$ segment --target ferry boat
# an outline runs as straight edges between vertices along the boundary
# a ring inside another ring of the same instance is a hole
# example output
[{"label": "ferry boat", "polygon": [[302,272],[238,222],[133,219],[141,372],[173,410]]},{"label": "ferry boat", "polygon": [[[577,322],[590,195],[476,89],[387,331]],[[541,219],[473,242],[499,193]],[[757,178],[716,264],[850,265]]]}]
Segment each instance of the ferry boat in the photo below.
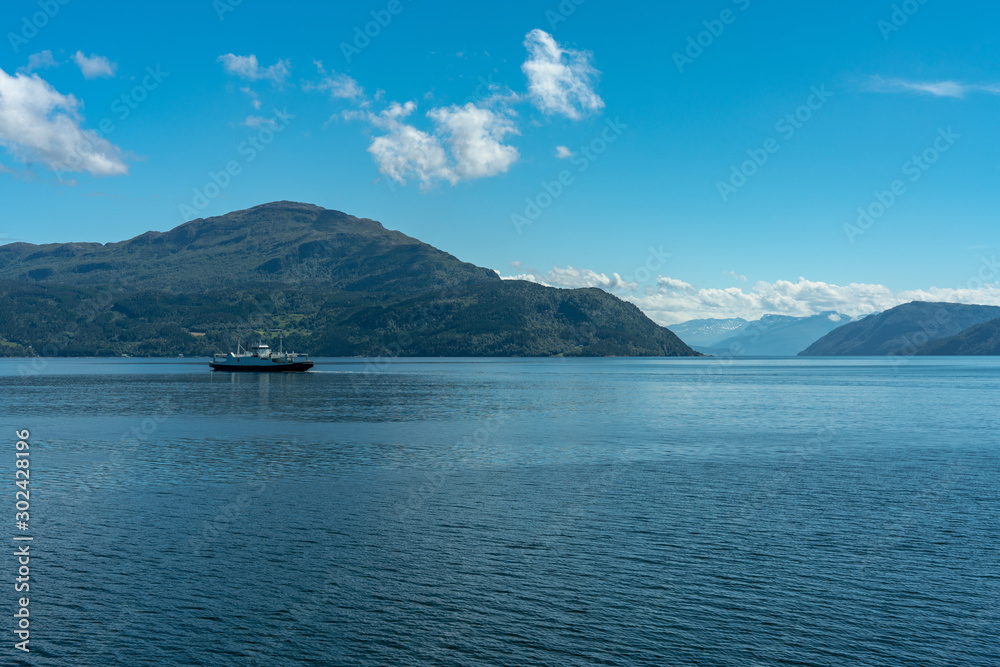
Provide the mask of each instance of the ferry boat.
[{"label": "ferry boat", "polygon": [[249,372],[301,372],[306,371],[313,367],[314,363],[308,359],[307,355],[283,352],[283,337],[280,350],[276,353],[266,344],[260,342],[245,349],[238,340],[236,353],[222,354],[215,354],[210,364],[213,370],[218,371]]}]

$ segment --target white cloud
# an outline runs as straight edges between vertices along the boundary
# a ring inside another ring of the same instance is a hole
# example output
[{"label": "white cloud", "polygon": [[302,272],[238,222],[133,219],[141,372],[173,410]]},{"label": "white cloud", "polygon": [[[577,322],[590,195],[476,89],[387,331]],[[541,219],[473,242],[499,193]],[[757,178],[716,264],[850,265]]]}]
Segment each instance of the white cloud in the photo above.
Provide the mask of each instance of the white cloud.
[{"label": "white cloud", "polygon": [[910,92],[942,97],[962,98],[971,93],[980,92],[996,95],[1000,95],[1000,85],[994,84],[966,84],[950,80],[925,82],[896,79],[884,79],[876,74],[868,83],[866,89],[871,92],[887,93]]},{"label": "white cloud", "polygon": [[80,127],[83,120],[78,110],[80,103],[73,95],[63,95],[36,75],[18,74],[12,77],[0,68],[0,143],[19,161],[26,164],[40,162],[52,171],[86,172],[98,177],[125,174],[129,171],[121,150],[92,130],[85,130]]},{"label": "white cloud", "polygon": [[661,279],[657,289],[625,298],[638,306],[656,322],[667,325],[692,319],[742,317],[749,320],[757,319],[766,314],[780,314],[802,317],[833,311],[854,317],[880,312],[911,301],[939,301],[991,305],[1000,305],[1000,284],[989,284],[965,288],[932,288],[894,292],[883,285],[858,283],[839,285],[807,280],[801,277],[795,282],[779,280],[773,283],[759,282],[747,289],[734,287],[726,289],[677,289],[669,286]]},{"label": "white cloud", "polygon": [[416,104],[411,101],[403,105],[393,102],[388,109],[377,115],[368,113],[363,115],[379,128],[387,130],[388,134],[374,138],[369,149],[379,166],[380,173],[404,185],[410,177],[419,180],[422,187],[427,188],[440,179],[454,184],[458,180],[448,163],[448,159],[439,139],[410,125],[400,122],[416,109]]},{"label": "white cloud", "polygon": [[24,67],[19,69],[18,72],[22,72],[28,74],[32,72],[50,68],[57,67],[59,63],[54,58],[51,50],[44,50],[29,56],[28,64]]},{"label": "white cloud", "polygon": [[710,288],[699,289],[690,283],[667,276],[659,276],[654,284],[643,289],[614,273],[610,276],[587,269],[560,268],[544,273],[529,269],[523,271],[519,263],[514,267],[522,272],[504,279],[518,279],[556,287],[599,287],[635,304],[657,323],[667,326],[694,319],[740,317],[753,321],[768,313],[804,317],[832,311],[852,317],[857,317],[883,311],[911,301],[947,302],[990,305],[1000,305],[1000,283],[982,283],[976,278],[965,287],[893,291],[883,285],[856,283],[841,285],[807,280],[801,277],[795,282],[780,280],[773,283],[759,282],[750,287]]},{"label": "white cloud", "polygon": [[657,287],[665,291],[691,293],[698,291],[693,285],[684,281],[665,276],[658,276],[656,283]]},{"label": "white cloud", "polygon": [[261,107],[261,102],[259,98],[259,95],[248,86],[239,88],[243,92],[249,96],[251,100],[251,103],[254,108],[259,110]]},{"label": "white cloud", "polygon": [[433,133],[421,130],[403,121],[417,109],[416,102],[410,101],[405,104],[393,103],[379,114],[355,110],[344,112],[343,117],[349,120],[363,119],[388,133],[373,139],[369,149],[383,175],[404,185],[412,178],[418,181],[425,190],[442,180],[453,185],[463,180],[471,180],[504,173],[519,157],[517,149],[501,142],[507,134],[518,134],[512,122],[505,114],[468,103],[464,106],[441,107],[430,110],[427,115],[435,125]]},{"label": "white cloud", "polygon": [[[589,269],[578,269],[568,266],[565,268],[555,267],[550,271],[543,273],[530,269],[518,275],[502,277],[506,280],[523,280],[553,287],[568,288],[574,288],[597,287],[610,292],[633,292],[638,289],[639,285],[625,280],[617,273],[613,273],[609,276]],[[520,268],[521,262],[511,262],[512,266]]]},{"label": "white cloud", "polygon": [[248,127],[256,128],[263,127],[268,127],[273,128],[277,126],[277,121],[273,118],[267,118],[251,115],[246,118],[243,124]]},{"label": "white cloud", "polygon": [[739,274],[735,271],[731,270],[725,272],[725,275],[730,276],[734,280],[738,281],[742,283],[746,283],[748,279],[745,275]]},{"label": "white cloud", "polygon": [[92,54],[88,57],[82,51],[78,51],[72,58],[77,65],[86,79],[91,79],[101,77],[113,77],[117,70],[117,64],[111,62],[108,58]]},{"label": "white cloud", "polygon": [[505,173],[519,157],[518,149],[501,143],[507,134],[519,134],[509,117],[484,108],[480,108],[471,102],[462,107],[456,106],[433,109],[427,114],[437,125],[439,133],[444,137],[454,161],[454,171],[459,179],[470,180]]},{"label": "white cloud", "polygon": [[948,288],[933,287],[926,290],[908,290],[899,292],[897,296],[901,299],[901,303],[913,301],[941,301],[945,302],[990,305],[1000,305],[1000,283],[994,283],[975,288],[970,287]]},{"label": "white cloud", "polygon": [[363,90],[356,80],[347,75],[334,72],[328,73],[325,69],[321,61],[314,61],[321,78],[318,82],[306,82],[303,86],[303,91],[313,91],[328,92],[332,98],[355,99],[363,96]]},{"label": "white cloud", "polygon": [[521,69],[528,77],[529,93],[535,105],[546,114],[557,114],[576,119],[590,112],[599,110],[604,107],[604,101],[594,92],[593,87],[599,73],[591,64],[591,53],[561,48],[551,35],[536,28],[526,35],[524,45],[530,54]]},{"label": "white cloud", "polygon": [[[439,105],[426,112],[429,124],[404,120],[416,110],[416,102],[392,103],[381,112],[371,111],[374,104],[383,104],[384,91],[379,90],[369,99],[357,81],[346,75],[327,71],[320,60],[314,62],[321,79],[303,83],[303,91],[326,91],[331,97],[351,100],[352,108],[334,115],[329,119],[363,120],[384,133],[373,138],[368,150],[375,160],[381,173],[393,182],[403,184],[415,179],[424,190],[443,182],[452,184],[506,173],[521,157],[518,149],[507,141],[510,136],[519,135],[514,107],[527,98],[482,78],[474,96],[459,104]],[[564,115],[575,119],[605,106],[592,87],[599,73],[591,65],[590,53],[561,48],[545,31],[533,30],[524,40],[530,55],[522,67],[529,80],[531,100],[546,113]],[[254,56],[228,56],[220,56],[228,71],[249,78],[258,78],[259,66]],[[562,160],[574,154],[567,146],[556,146],[556,156]],[[423,100],[431,100],[435,97],[428,91]]]},{"label": "white cloud", "polygon": [[290,61],[280,59],[273,65],[265,68],[261,67],[256,56],[252,54],[248,56],[239,56],[229,53],[218,57],[218,61],[222,63],[225,70],[228,74],[252,81],[269,80],[278,86],[282,86],[291,72]]},{"label": "white cloud", "polygon": [[346,98],[348,99],[360,97],[363,93],[362,89],[354,79],[346,75],[341,74],[328,76],[316,83],[307,85],[306,90],[314,89],[328,92],[332,98]]},{"label": "white cloud", "polygon": [[798,282],[778,281],[773,283],[759,282],[748,288],[735,287],[699,289],[690,284],[667,277],[660,277],[655,289],[625,298],[638,306],[659,324],[671,324],[692,319],[741,317],[748,320],[755,320],[766,314],[780,314],[802,317],[829,311],[835,311],[853,316],[869,314],[906,302],[882,285],[854,284],[841,286],[799,278]]}]

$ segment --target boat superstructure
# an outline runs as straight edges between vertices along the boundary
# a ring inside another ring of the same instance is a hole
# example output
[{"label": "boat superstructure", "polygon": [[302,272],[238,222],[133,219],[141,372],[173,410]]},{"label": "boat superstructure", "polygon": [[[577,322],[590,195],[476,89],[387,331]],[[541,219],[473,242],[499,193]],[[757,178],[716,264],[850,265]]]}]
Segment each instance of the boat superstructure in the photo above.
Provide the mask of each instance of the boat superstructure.
[{"label": "boat superstructure", "polygon": [[284,352],[282,336],[279,351],[275,352],[265,343],[259,342],[246,349],[238,340],[236,352],[227,354],[215,354],[210,364],[213,370],[220,371],[253,372],[300,372],[305,371],[313,367],[314,363],[308,359],[308,355]]}]

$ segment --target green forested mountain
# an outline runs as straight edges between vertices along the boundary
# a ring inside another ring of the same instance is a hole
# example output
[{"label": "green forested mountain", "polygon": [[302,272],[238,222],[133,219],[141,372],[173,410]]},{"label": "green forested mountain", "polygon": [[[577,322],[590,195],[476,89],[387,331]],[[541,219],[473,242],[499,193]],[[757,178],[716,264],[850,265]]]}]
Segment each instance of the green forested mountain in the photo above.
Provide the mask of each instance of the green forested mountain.
[{"label": "green forested mountain", "polygon": [[915,354],[918,349],[929,342],[953,336],[972,326],[1000,317],[1000,307],[937,302],[911,302],[842,326],[825,335],[802,352],[800,356],[855,356]]},{"label": "green forested mountain", "polygon": [[275,202],[213,218],[193,220],[167,232],[148,232],[127,241],[106,244],[76,243],[37,245],[18,243],[0,246],[0,279],[73,286],[119,286],[128,290],[196,291],[229,289],[255,283],[314,286],[349,291],[380,291],[400,294],[422,291],[436,285],[500,280],[494,272],[465,262],[397,231],[387,230],[380,223],[311,205],[291,202]]},{"label": "green forested mountain", "polygon": [[196,220],[164,233],[150,232],[121,243],[15,244],[0,247],[0,355],[205,355],[234,348],[236,337],[274,339],[274,328],[286,332],[285,346],[320,356],[686,356],[697,355],[668,330],[653,323],[638,308],[598,289],[559,290],[521,281],[502,281],[494,271],[477,267],[375,222],[305,204],[278,202],[214,218]]}]

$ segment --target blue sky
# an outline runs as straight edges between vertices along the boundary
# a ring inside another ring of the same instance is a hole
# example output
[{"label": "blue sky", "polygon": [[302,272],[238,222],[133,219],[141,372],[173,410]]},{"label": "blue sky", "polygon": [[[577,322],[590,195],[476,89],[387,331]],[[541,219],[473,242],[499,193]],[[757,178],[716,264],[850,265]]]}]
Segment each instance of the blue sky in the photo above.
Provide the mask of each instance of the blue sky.
[{"label": "blue sky", "polygon": [[1000,78],[999,8],[983,3],[904,2],[772,3],[751,0],[623,5],[580,0],[482,5],[453,2],[264,3],[251,0],[200,0],[165,4],[37,0],[6,2],[0,16],[0,153],[1,242],[114,241],[274,200],[301,200],[371,218],[501,274],[562,286],[600,286],[636,303],[662,324],[697,317],[758,316],[768,311],[802,315],[833,309],[857,315],[919,298],[1000,304],[997,215]]}]

